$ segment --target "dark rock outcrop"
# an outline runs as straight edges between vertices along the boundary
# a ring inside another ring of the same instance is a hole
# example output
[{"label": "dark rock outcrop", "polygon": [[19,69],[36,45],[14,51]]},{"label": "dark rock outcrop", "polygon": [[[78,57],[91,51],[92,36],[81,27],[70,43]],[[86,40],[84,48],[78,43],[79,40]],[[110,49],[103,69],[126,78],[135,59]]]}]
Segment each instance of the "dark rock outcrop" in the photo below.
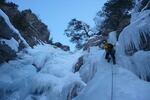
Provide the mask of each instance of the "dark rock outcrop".
[{"label": "dark rock outcrop", "polygon": [[[0,3],[0,9],[8,16],[10,21],[13,25],[19,32],[19,33],[14,31],[11,27],[7,24],[2,16],[0,16],[0,63],[11,60],[16,58],[16,53],[25,48],[26,46],[26,45],[22,39],[23,38],[24,38],[27,43],[32,47],[37,44],[40,43],[48,43],[49,39],[50,32],[45,24],[41,22],[35,14],[33,14],[31,10],[25,10],[21,12],[18,10],[18,6],[16,4],[12,3]],[[5,43],[5,41],[9,41],[9,43],[12,39],[14,41],[11,41],[17,43],[17,50],[14,50],[9,44]],[[22,35],[22,38],[21,37]]]},{"label": "dark rock outcrop", "polygon": [[9,16],[10,20],[13,24],[19,31],[23,37],[24,37],[28,44],[32,47],[37,44],[41,42],[48,43],[49,39],[50,32],[49,31],[47,26],[39,19],[38,18],[31,10],[25,10],[21,12],[19,11],[17,7],[19,7],[13,3],[8,3],[6,4],[0,4],[0,9],[1,9]]},{"label": "dark rock outcrop", "polygon": [[70,51],[70,47],[66,45],[61,44],[60,42],[55,42],[57,43],[53,43],[53,45],[65,51]]},{"label": "dark rock outcrop", "polygon": [[17,42],[18,42],[19,45],[18,50],[22,50],[25,46],[25,45],[22,40],[21,38],[20,40],[20,38],[17,33],[16,33],[11,29],[10,28],[6,22],[5,21],[3,17],[1,15],[0,17],[0,63],[2,63],[6,61],[8,61],[15,58],[16,56],[16,52],[18,51],[13,50],[10,46],[3,41],[2,42],[2,38],[4,40],[11,40],[12,38]]},{"label": "dark rock outcrop", "polygon": [[81,67],[84,63],[83,56],[81,56],[78,60],[74,67],[73,71],[74,73],[79,71]]},{"label": "dark rock outcrop", "polygon": [[15,59],[16,55],[16,52],[9,47],[9,46],[4,44],[0,44],[0,64],[4,62],[8,62],[10,60]]},{"label": "dark rock outcrop", "polygon": [[69,92],[67,96],[67,100],[71,100],[75,97],[78,96],[78,92],[80,88],[81,90],[81,86],[78,84],[76,84],[71,87]]},{"label": "dark rock outcrop", "polygon": [[26,10],[21,12],[21,17],[20,15],[17,22],[18,22],[20,23],[16,24],[18,29],[22,31],[24,33],[23,36],[29,44],[32,47],[40,42],[48,43],[49,39],[50,32],[48,30],[47,26],[38,19],[36,15],[31,12],[31,10]]},{"label": "dark rock outcrop", "polygon": [[130,22],[131,16],[123,16],[123,17],[119,24],[118,25],[116,32],[117,32],[117,38],[118,38],[121,32],[126,26],[130,24]]},{"label": "dark rock outcrop", "polygon": [[1,38],[7,39],[11,39],[13,37],[17,39],[18,39],[18,38],[17,34],[12,34],[14,33],[10,28],[5,21],[3,17],[0,16],[0,38],[3,39]]},{"label": "dark rock outcrop", "polygon": [[66,51],[70,51],[70,47],[66,45],[64,45],[60,48],[62,48],[62,50]]}]

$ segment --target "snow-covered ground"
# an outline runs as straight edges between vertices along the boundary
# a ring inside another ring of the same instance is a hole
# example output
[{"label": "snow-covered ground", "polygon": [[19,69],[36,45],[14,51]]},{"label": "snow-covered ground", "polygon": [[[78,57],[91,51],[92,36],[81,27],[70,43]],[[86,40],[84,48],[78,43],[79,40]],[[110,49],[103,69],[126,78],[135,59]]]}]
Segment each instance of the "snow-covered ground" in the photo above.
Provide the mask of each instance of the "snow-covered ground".
[{"label": "snow-covered ground", "polygon": [[[149,51],[143,51],[141,48],[142,44],[140,43],[141,35],[145,37],[144,38],[147,44],[148,39],[150,39],[145,36],[150,36],[149,31],[150,21],[149,16],[150,12],[149,10],[139,13],[135,13],[137,18],[132,18],[131,24],[124,29],[119,38],[119,40],[117,43],[115,36],[115,32],[112,32],[109,38],[109,42],[116,44],[116,49],[117,51],[116,56],[117,60],[117,64],[107,63],[104,58],[105,52],[101,49],[97,47],[93,47],[88,50],[84,52],[80,51],[76,52],[77,53],[66,52],[47,44],[42,45],[38,45],[31,49],[26,42],[21,36],[17,29],[14,28],[6,14],[0,10],[0,14],[8,25],[20,38],[27,46],[27,48],[17,54],[18,56],[16,59],[0,65],[0,100],[71,100],[72,98],[75,100],[150,100],[150,82],[143,81],[146,77],[150,75],[150,69],[149,65],[150,53]],[[6,44],[14,50],[18,52],[18,43],[14,38],[10,39],[12,40],[0,39],[0,41]],[[74,66],[78,59],[83,55],[84,63],[78,72],[74,73],[73,70]],[[129,47],[132,42],[137,50],[132,56],[125,55],[125,50]],[[141,33],[142,29],[146,33]],[[142,79],[139,79],[139,75]]]},{"label": "snow-covered ground", "polygon": [[[139,79],[136,75],[129,71],[123,68],[119,64],[115,65],[111,63],[107,63],[104,58],[105,51],[97,47],[92,47],[89,52],[82,52],[80,51],[75,53],[65,52],[60,49],[54,48],[50,45],[46,44],[44,45],[36,45],[33,49],[29,48],[19,53],[18,54],[18,59],[5,64],[1,65],[0,70],[0,92],[1,90],[0,100],[58,100],[71,100],[71,99],[75,92],[78,96],[73,99],[76,100],[111,100],[112,97],[115,100],[150,100],[150,83]],[[85,62],[78,73],[73,73],[73,66],[77,61],[77,60],[83,53]],[[112,87],[112,74],[113,76],[113,90]],[[87,84],[83,83],[86,82]]]},{"label": "snow-covered ground", "polygon": [[[91,58],[90,58],[91,56],[88,58],[86,59],[91,59],[88,61],[92,61],[89,63],[95,63],[97,71],[93,77],[93,79],[88,82],[86,87],[83,90],[74,100],[150,100],[150,94],[149,96],[150,90],[150,83],[139,79],[138,77],[128,70],[127,70],[123,68],[119,65],[114,65],[110,63],[107,63],[104,58],[104,51],[97,48],[91,48],[91,52],[97,53]],[[92,53],[89,53],[90,56]],[[113,76],[113,80],[112,79],[112,74]],[[113,82],[113,86],[112,87],[112,82]],[[95,61],[96,59],[96,63]],[[85,69],[87,69],[86,67]],[[111,99],[112,98],[114,99]]]},{"label": "snow-covered ground", "polygon": [[[34,47],[34,49],[29,48],[23,51],[18,54],[19,59],[5,63],[0,67],[0,92],[1,90],[0,100],[33,100],[33,98],[39,98],[36,100],[50,100],[51,97],[51,100],[65,100],[71,96],[72,89],[75,87],[80,90],[81,89],[86,85],[84,83],[79,76],[79,73],[73,73],[73,69],[72,71],[73,66],[77,61],[77,60],[81,55],[81,53],[79,52],[73,54],[69,52],[62,51],[61,49],[56,49],[51,46],[51,45],[46,44],[44,45],[39,45]],[[46,99],[41,99],[44,98]]]}]

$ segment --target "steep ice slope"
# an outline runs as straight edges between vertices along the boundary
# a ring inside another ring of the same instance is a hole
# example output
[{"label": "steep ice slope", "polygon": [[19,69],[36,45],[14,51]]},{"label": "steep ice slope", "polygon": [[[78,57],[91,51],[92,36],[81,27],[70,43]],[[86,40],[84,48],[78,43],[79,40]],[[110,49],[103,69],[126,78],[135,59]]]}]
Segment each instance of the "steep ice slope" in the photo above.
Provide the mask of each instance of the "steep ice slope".
[{"label": "steep ice slope", "polygon": [[46,44],[44,45],[39,45],[35,47],[34,48],[34,49],[30,48],[26,49],[26,50],[19,53],[18,55],[19,59],[13,61],[9,61],[9,63],[5,63],[0,66],[0,91],[1,95],[0,96],[0,100],[44,100],[66,100],[68,97],[68,100],[78,93],[79,90],[83,88],[85,84],[84,83],[80,78],[78,73],[73,73],[72,68],[73,66],[81,55],[81,53],[80,52],[73,54],[63,51],[60,49],[56,49],[51,46],[51,45]]},{"label": "steep ice slope", "polygon": [[150,44],[150,10],[144,10],[144,11],[133,13],[132,16],[130,25],[127,26],[121,33],[119,37],[119,38],[118,42],[116,46],[117,52],[117,58],[119,65],[125,68],[126,68],[143,79],[146,80],[150,80]]},{"label": "steep ice slope", "polygon": [[[129,71],[125,69],[121,68],[121,66],[109,64],[104,59],[104,51],[96,48],[92,48],[91,51],[92,52],[96,52],[97,54],[98,55],[94,55],[89,61],[92,61],[89,63],[92,63],[96,61],[97,72],[96,73],[91,81],[89,81],[87,85],[79,95],[78,97],[74,98],[74,100],[111,100],[111,96],[113,99],[114,100],[150,100],[150,94],[149,96],[150,90],[150,83],[144,81],[139,79],[139,78]],[[112,94],[112,73],[112,67],[113,69],[113,80],[113,97]],[[92,54],[91,52],[90,54]]]},{"label": "steep ice slope", "polygon": [[126,52],[124,53],[131,55],[137,51],[140,50],[149,50],[150,42],[150,27],[149,29],[150,25],[150,10],[145,10],[145,11],[134,13],[132,15],[130,26],[129,24],[121,33],[119,37],[119,41],[118,39],[119,44],[121,44],[119,48],[122,48],[122,52]]},{"label": "steep ice slope", "polygon": [[[25,51],[20,52],[18,55],[20,58],[16,60],[4,64],[0,66],[0,90],[1,94],[0,96],[0,100],[69,100],[78,94],[79,96],[74,99],[77,100],[110,100],[111,96],[112,86],[112,66],[114,71],[113,90],[113,96],[114,100],[150,100],[149,92],[150,94],[150,83],[141,80],[136,76],[129,71],[125,70],[118,65],[112,65],[111,63],[107,63],[104,59],[104,51],[98,48],[94,47],[90,49],[90,52],[85,53],[85,65],[81,69],[79,73],[72,73],[72,67],[73,65],[81,55],[81,52],[73,54],[69,53],[70,52],[65,52],[59,49],[54,49],[52,46],[44,44],[46,45],[38,45],[33,49],[29,48]],[[87,86],[85,84],[81,79],[88,81]],[[81,92],[80,92],[82,88],[84,90]],[[128,63],[128,59],[123,59],[126,60]],[[80,72],[80,77],[79,75]]]}]

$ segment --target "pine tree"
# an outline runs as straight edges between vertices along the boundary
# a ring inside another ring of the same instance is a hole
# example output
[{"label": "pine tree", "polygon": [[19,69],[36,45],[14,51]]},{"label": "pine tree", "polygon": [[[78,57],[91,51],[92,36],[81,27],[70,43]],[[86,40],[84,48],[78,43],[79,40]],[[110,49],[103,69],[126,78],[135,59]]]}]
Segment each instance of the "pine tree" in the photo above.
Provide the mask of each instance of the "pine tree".
[{"label": "pine tree", "polygon": [[90,37],[90,34],[89,34],[91,30],[90,31],[90,26],[83,22],[75,19],[72,19],[68,24],[68,26],[66,30],[65,31],[65,35],[70,38],[70,41],[76,44],[76,48],[81,49],[86,39]]},{"label": "pine tree", "polygon": [[[104,6],[101,12],[99,12],[97,16],[101,17],[104,16],[105,18],[105,19],[99,29],[100,29],[101,33],[103,34],[107,34],[112,31],[117,31],[119,27],[119,26],[122,21],[123,20],[130,17],[129,12],[133,6],[134,5],[134,1],[133,3],[134,0],[108,0],[104,5]],[[121,28],[125,26],[127,25],[122,26]]]}]

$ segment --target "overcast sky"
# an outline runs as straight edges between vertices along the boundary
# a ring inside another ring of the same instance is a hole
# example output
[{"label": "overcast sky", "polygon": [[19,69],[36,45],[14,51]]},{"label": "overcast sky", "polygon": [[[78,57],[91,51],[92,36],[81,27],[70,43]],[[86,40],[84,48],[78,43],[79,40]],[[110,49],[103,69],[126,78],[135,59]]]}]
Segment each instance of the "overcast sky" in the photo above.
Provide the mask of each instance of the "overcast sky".
[{"label": "overcast sky", "polygon": [[41,20],[47,25],[52,34],[51,33],[51,37],[53,37],[53,40],[56,41],[60,42],[64,44],[69,45],[72,47],[71,43],[70,43],[68,38],[65,36],[64,35],[64,31],[66,28],[68,23],[71,19],[75,18],[82,21],[86,22],[88,24],[93,27],[94,26],[94,22],[93,19],[98,11],[100,10],[103,5],[107,0],[9,0],[7,1],[12,1],[19,5],[19,9],[21,10],[28,9],[30,8],[34,13],[38,15]]}]

